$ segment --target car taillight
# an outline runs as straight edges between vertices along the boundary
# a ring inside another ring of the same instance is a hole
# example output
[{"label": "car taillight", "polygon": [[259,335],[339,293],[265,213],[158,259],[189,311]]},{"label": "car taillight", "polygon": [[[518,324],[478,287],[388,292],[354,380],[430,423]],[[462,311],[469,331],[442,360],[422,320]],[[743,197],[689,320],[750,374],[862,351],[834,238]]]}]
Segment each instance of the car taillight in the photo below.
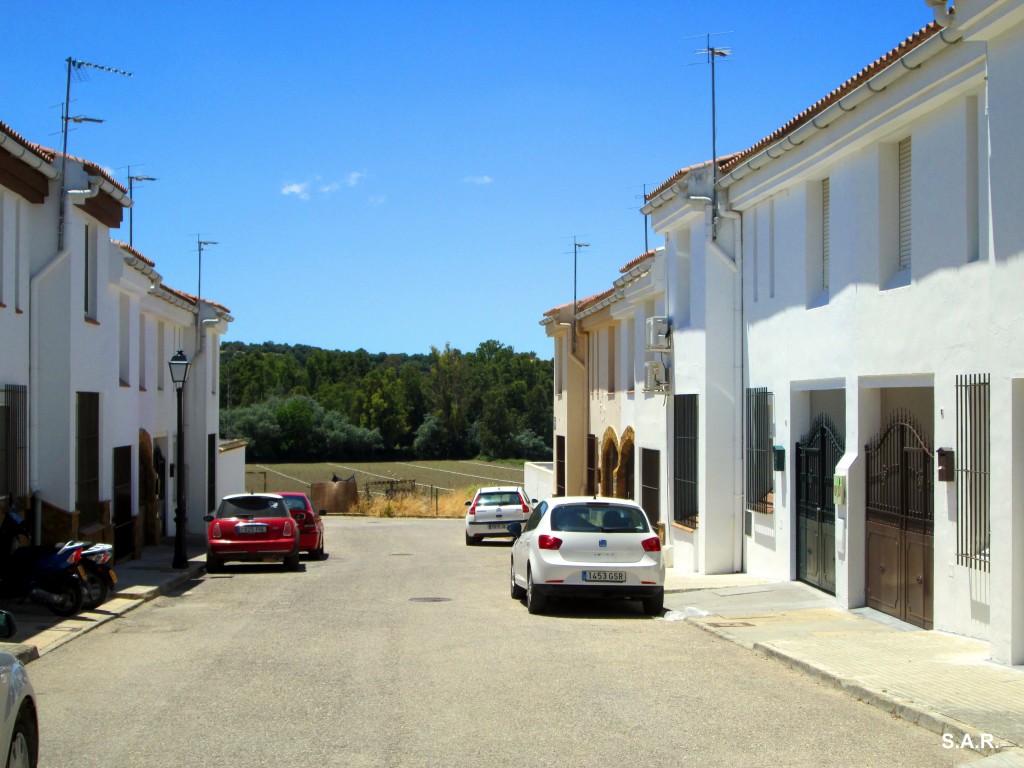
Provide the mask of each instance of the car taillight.
[{"label": "car taillight", "polygon": [[521,502],[522,511],[523,515],[528,517],[530,513],[529,505],[525,502]]},{"label": "car taillight", "polygon": [[476,507],[475,501],[470,507],[469,510],[468,514],[471,515],[475,515]]},{"label": "car taillight", "polygon": [[661,552],[661,541],[659,537],[653,537],[643,541],[642,544],[643,549],[648,552]]},{"label": "car taillight", "polygon": [[289,537],[293,535],[292,522],[293,521],[289,520],[284,523],[282,534],[285,537]]},{"label": "car taillight", "polygon": [[538,537],[538,548],[546,550],[558,550],[563,542],[558,538],[547,534],[543,534]]},{"label": "car taillight", "polygon": [[81,558],[81,549],[75,549],[72,553],[68,559],[69,564],[76,564],[80,562]]},{"label": "car taillight", "polygon": [[222,534],[221,533],[220,522],[215,522],[212,527],[210,534],[211,538],[220,538]]}]

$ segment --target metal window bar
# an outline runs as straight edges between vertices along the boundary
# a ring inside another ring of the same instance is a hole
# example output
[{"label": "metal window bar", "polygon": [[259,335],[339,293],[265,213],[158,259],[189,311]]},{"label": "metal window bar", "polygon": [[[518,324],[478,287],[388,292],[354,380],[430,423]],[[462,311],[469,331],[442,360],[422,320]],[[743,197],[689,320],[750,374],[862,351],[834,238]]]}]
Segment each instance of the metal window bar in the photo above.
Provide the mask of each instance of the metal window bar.
[{"label": "metal window bar", "polygon": [[957,482],[957,563],[987,573],[990,569],[991,520],[990,515],[990,378],[988,374],[958,375],[956,380],[957,402],[957,430],[955,459],[956,465],[955,474]]},{"label": "metal window bar", "polygon": [[774,509],[774,478],[772,440],[773,394],[765,388],[752,388],[747,390],[747,455],[746,478],[746,507],[761,514],[771,514]]},{"label": "metal window bar", "polygon": [[99,475],[99,393],[78,392],[77,397],[76,505],[80,513],[79,524],[84,527],[101,522]]},{"label": "metal window bar", "polygon": [[591,434],[587,435],[586,454],[587,463],[586,470],[586,495],[596,495],[598,487],[598,439],[596,435]]},{"label": "metal window bar", "polygon": [[911,199],[911,161],[912,151],[911,138],[907,137],[898,143],[898,220],[899,236],[898,269],[902,271],[911,267],[911,216],[912,212]]},{"label": "metal window bar", "polygon": [[565,436],[561,435],[556,435],[556,441],[555,458],[556,482],[555,495],[561,497],[565,496],[566,486],[566,475],[565,452],[566,445]]},{"label": "metal window bar", "polygon": [[674,405],[674,483],[673,517],[674,521],[689,528],[697,528],[699,520],[699,500],[698,455],[699,441],[699,395],[676,395]]},{"label": "metal window bar", "polygon": [[0,498],[22,498],[28,495],[27,466],[27,388],[23,385],[5,385],[0,392]]}]

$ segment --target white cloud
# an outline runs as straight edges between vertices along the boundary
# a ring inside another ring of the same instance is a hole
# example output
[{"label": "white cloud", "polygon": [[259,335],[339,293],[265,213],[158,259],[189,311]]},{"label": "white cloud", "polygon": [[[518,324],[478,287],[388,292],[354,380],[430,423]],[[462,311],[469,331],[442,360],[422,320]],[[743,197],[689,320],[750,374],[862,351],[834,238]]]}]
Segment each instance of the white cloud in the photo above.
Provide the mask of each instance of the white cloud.
[{"label": "white cloud", "polygon": [[468,176],[463,178],[464,183],[476,185],[490,185],[494,180],[488,175],[483,175],[481,176]]},{"label": "white cloud", "polygon": [[369,197],[367,202],[370,207],[378,207],[384,203],[387,198],[383,195],[374,195]]},{"label": "white cloud", "polygon": [[308,191],[309,185],[308,181],[301,183],[294,183],[285,185],[281,190],[281,194],[288,196],[293,194],[302,200],[309,200],[309,195]]},{"label": "white cloud", "polygon": [[342,185],[338,182],[333,182],[319,186],[320,193],[329,194],[338,190]]},{"label": "white cloud", "polygon": [[353,171],[348,174],[345,182],[347,186],[352,187],[356,186],[366,176],[366,172]]}]

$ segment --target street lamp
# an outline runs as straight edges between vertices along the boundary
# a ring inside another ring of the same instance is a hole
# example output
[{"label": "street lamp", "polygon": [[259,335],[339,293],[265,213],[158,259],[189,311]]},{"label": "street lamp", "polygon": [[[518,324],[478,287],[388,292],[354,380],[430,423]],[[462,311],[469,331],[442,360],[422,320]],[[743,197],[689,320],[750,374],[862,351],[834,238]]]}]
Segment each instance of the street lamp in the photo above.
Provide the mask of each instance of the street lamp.
[{"label": "street lamp", "polygon": [[141,182],[146,181],[156,181],[157,179],[153,177],[141,175],[128,175],[129,191],[129,198],[132,200],[133,204],[129,209],[129,246],[133,248],[133,216],[134,206],[133,184],[137,181]]},{"label": "street lamp", "polygon": [[577,313],[577,256],[579,248],[589,247],[590,243],[581,242],[577,242],[574,235],[574,274],[573,279],[574,287],[572,314],[572,351],[574,355],[577,350],[577,331],[576,327]]},{"label": "street lamp", "polygon": [[178,569],[186,569],[188,562],[185,539],[187,515],[185,502],[184,465],[185,461],[183,415],[182,407],[183,387],[188,376],[190,363],[183,351],[179,349],[169,362],[170,375],[176,389],[177,405],[176,497],[174,553],[172,567]]}]

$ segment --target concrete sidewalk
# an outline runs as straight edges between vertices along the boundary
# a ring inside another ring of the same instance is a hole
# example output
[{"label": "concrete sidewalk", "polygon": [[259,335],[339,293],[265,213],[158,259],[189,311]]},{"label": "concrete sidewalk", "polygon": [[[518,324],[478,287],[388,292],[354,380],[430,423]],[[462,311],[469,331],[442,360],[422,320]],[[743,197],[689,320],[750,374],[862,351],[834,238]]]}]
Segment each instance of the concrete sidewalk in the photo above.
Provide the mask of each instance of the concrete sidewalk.
[{"label": "concrete sidewalk", "polygon": [[91,630],[132,610],[147,601],[173,590],[202,575],[205,571],[205,550],[201,544],[190,543],[187,551],[191,556],[187,569],[172,569],[173,545],[169,544],[144,548],[141,558],[116,564],[114,569],[118,579],[117,589],[106,602],[95,609],[67,618],[57,617],[42,605],[10,601],[0,605],[14,615],[19,630],[11,643],[0,642],[0,651],[11,653],[27,663]]},{"label": "concrete sidewalk", "polygon": [[925,631],[867,608],[846,611],[835,607],[834,597],[799,582],[771,582],[740,574],[729,576],[688,576],[669,573],[666,583],[666,620],[684,620],[737,644],[761,652],[875,706],[943,736],[943,744],[968,745],[993,756],[985,759],[986,766],[1024,766],[1024,685],[1024,666],[1008,667],[989,660],[989,643],[937,631]]}]

